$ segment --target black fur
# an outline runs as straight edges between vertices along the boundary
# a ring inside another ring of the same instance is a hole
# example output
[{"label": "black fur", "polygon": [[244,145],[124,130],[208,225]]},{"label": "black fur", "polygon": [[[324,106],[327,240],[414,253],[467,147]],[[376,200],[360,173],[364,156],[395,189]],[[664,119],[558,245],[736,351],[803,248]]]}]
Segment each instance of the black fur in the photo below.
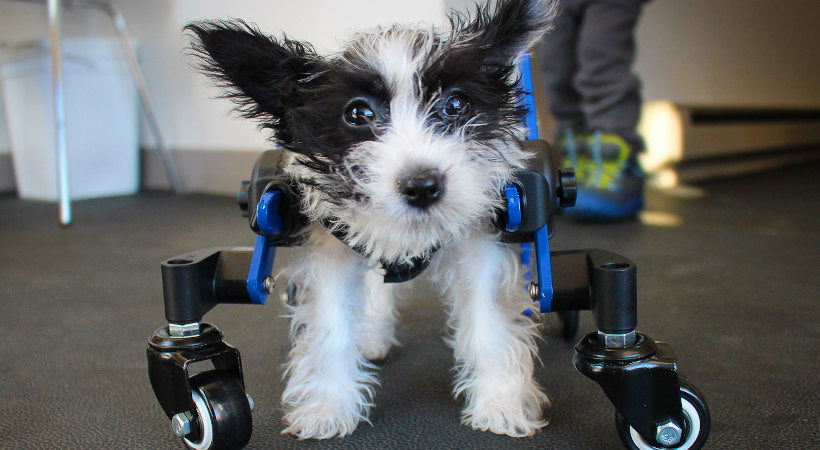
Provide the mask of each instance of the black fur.
[{"label": "black fur", "polygon": [[218,82],[225,91],[225,97],[231,98],[237,105],[237,110],[245,117],[259,120],[264,127],[273,129],[281,142],[289,142],[292,138],[288,121],[288,110],[305,103],[304,82],[324,70],[322,61],[318,58],[310,44],[294,41],[284,37],[280,40],[264,35],[257,28],[240,20],[230,21],[205,21],[188,24],[185,29],[193,33],[191,49],[200,62],[199,70]]},{"label": "black fur", "polygon": [[475,16],[472,20],[463,14],[453,13],[449,16],[452,29],[470,38],[463,44],[472,48],[479,60],[491,65],[507,65],[530,46],[536,38],[540,36],[547,27],[552,17],[555,1],[521,0],[500,0],[495,3],[495,7],[490,6],[491,2],[482,6],[477,5]]},{"label": "black fur", "polygon": [[[319,57],[308,43],[265,35],[256,28],[240,20],[194,22],[185,27],[193,35],[191,48],[200,61],[200,70],[225,89],[225,97],[232,98],[242,116],[258,120],[263,128],[271,129],[279,146],[298,154],[298,160],[317,172],[330,174],[349,149],[358,142],[377,138],[382,125],[388,125],[390,94],[380,75],[349,52],[330,59]],[[437,38],[427,66],[420,75],[424,100],[438,103],[430,116],[430,122],[438,132],[450,132],[467,123],[465,134],[473,139],[485,140],[503,137],[517,125],[526,111],[519,100],[521,94],[513,77],[515,58],[545,26],[546,14],[532,14],[531,9],[544,3],[533,0],[507,0],[498,2],[495,8],[477,7],[473,20],[457,13],[450,16],[452,32],[448,39]],[[342,120],[345,107],[356,97],[366,98],[380,108],[380,121],[369,128],[345,127]],[[454,120],[439,113],[447,96],[441,94],[454,91],[462,93],[470,103],[469,115]],[[417,33],[416,46],[422,49],[423,33]],[[354,193],[338,192],[348,196]]]}]

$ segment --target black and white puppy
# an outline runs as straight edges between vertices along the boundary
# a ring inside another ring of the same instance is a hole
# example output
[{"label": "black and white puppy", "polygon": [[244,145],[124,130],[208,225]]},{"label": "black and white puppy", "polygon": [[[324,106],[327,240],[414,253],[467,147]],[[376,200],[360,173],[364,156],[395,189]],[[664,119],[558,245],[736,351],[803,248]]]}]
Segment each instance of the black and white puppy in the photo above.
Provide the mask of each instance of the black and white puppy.
[{"label": "black and white puppy", "polygon": [[286,371],[284,431],[302,438],[326,438],[351,434],[360,421],[366,421],[377,380],[373,361],[384,357],[396,342],[393,285],[383,282],[383,266],[429,264],[446,297],[456,366],[455,395],[464,397],[463,422],[473,428],[513,436],[529,436],[545,424],[541,413],[548,399],[533,379],[536,346],[533,322],[522,315],[523,284],[514,251],[501,242],[492,222],[502,206],[502,188],[531,156],[521,148],[523,108],[517,83],[516,61],[548,28],[556,0],[499,0],[491,6],[478,7],[473,17],[451,14],[449,30],[394,25],[353,35],[341,53],[320,57],[308,43],[267,35],[241,21],[205,21],[188,25],[202,71],[219,82],[242,115],[259,121],[286,155],[285,172],[302,193],[301,211],[313,222],[299,262],[288,274],[300,289],[291,324],[292,349]]}]

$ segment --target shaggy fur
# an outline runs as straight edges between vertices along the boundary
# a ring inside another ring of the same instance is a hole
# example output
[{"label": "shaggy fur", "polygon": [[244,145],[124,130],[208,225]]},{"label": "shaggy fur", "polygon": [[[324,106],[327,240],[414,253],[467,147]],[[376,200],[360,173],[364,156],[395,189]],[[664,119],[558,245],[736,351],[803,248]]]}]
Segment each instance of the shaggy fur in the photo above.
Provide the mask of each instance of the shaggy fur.
[{"label": "shaggy fur", "polygon": [[[348,435],[367,418],[377,380],[373,361],[383,358],[395,343],[394,326],[397,318],[392,289],[379,275],[381,265],[431,260],[434,277],[446,295],[456,367],[455,395],[465,398],[463,422],[474,428],[512,436],[528,436],[544,425],[542,410],[548,400],[533,379],[535,347],[533,326],[513,299],[524,295],[514,252],[501,242],[492,224],[502,205],[502,189],[531,156],[521,150],[523,112],[514,63],[547,29],[554,8],[552,0],[500,0],[491,7],[477,7],[473,17],[452,14],[449,30],[395,26],[354,34],[339,54],[319,56],[308,43],[267,35],[242,21],[208,21],[189,24],[194,54],[199,58],[201,70],[224,88],[225,96],[235,101],[240,115],[257,120],[288,157],[284,170],[302,193],[301,211],[313,222],[300,262],[287,273],[299,287],[298,303],[292,309],[291,337],[293,345],[286,371],[287,383],[283,396],[285,431],[301,438],[325,438]],[[412,200],[406,186],[422,178],[435,187],[429,201]]]}]

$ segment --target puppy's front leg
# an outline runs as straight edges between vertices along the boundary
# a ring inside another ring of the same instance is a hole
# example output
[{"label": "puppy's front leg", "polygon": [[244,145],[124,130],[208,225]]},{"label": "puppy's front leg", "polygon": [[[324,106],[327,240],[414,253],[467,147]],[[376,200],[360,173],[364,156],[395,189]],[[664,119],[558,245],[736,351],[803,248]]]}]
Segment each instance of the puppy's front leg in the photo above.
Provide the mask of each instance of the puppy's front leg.
[{"label": "puppy's front leg", "polygon": [[293,434],[301,439],[314,438],[323,439],[352,433],[362,419],[366,421],[376,380],[370,364],[362,357],[356,345],[356,331],[362,315],[362,281],[366,268],[361,257],[330,236],[319,238],[294,274],[302,291],[299,296],[300,302],[294,309],[291,327],[292,348],[286,372],[288,379],[283,395],[283,404],[286,410],[284,418],[287,428],[282,432]]},{"label": "puppy's front leg", "polygon": [[542,410],[548,400],[533,378],[534,366],[534,355],[537,350],[534,338],[534,324],[522,314],[523,302],[511,301],[524,295],[515,257],[510,249],[487,238],[468,241],[455,253],[454,272],[447,290],[452,301],[450,323],[453,328],[452,340],[457,366],[456,395],[464,395],[466,403],[463,413],[463,422],[476,429],[518,437],[531,435],[546,423],[542,418]]},{"label": "puppy's front leg", "polygon": [[383,275],[375,270],[370,270],[364,276],[364,317],[360,325],[357,338],[358,347],[363,356],[369,360],[374,361],[385,358],[392,346],[398,343],[395,337],[395,325],[397,318],[394,297],[394,284],[385,283]]}]

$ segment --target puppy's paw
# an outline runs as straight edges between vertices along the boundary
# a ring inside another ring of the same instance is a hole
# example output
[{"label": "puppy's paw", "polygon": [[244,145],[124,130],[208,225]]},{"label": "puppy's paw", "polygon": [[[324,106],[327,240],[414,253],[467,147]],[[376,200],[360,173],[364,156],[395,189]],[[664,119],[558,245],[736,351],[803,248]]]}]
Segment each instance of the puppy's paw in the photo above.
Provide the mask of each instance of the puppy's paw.
[{"label": "puppy's paw", "polygon": [[484,431],[489,431],[496,434],[507,435],[513,437],[523,437],[532,436],[539,429],[547,425],[547,421],[541,419],[541,415],[529,417],[521,412],[516,410],[503,408],[497,408],[494,410],[489,410],[470,412],[464,412],[463,423],[477,430]]},{"label": "puppy's paw", "polygon": [[284,421],[288,425],[281,434],[291,434],[300,439],[326,439],[336,437],[342,437],[352,433],[356,429],[359,422],[367,419],[363,416],[358,408],[350,408],[338,407],[337,405],[313,403],[314,404],[298,407],[285,414]]},{"label": "puppy's paw", "polygon": [[378,361],[386,358],[392,346],[391,342],[371,340],[366,340],[364,341],[360,341],[357,345],[362,356],[369,361]]},{"label": "puppy's paw", "polygon": [[463,412],[463,423],[475,429],[513,437],[521,437],[532,436],[539,429],[547,425],[549,421],[542,419],[543,408],[550,403],[545,394],[535,387],[526,398],[511,396],[494,396],[494,398],[468,405]]},{"label": "puppy's paw", "polygon": [[395,336],[394,325],[394,321],[390,321],[375,321],[365,322],[361,327],[357,339],[356,345],[361,355],[366,359],[370,361],[377,361],[386,358],[392,346],[399,344]]}]

